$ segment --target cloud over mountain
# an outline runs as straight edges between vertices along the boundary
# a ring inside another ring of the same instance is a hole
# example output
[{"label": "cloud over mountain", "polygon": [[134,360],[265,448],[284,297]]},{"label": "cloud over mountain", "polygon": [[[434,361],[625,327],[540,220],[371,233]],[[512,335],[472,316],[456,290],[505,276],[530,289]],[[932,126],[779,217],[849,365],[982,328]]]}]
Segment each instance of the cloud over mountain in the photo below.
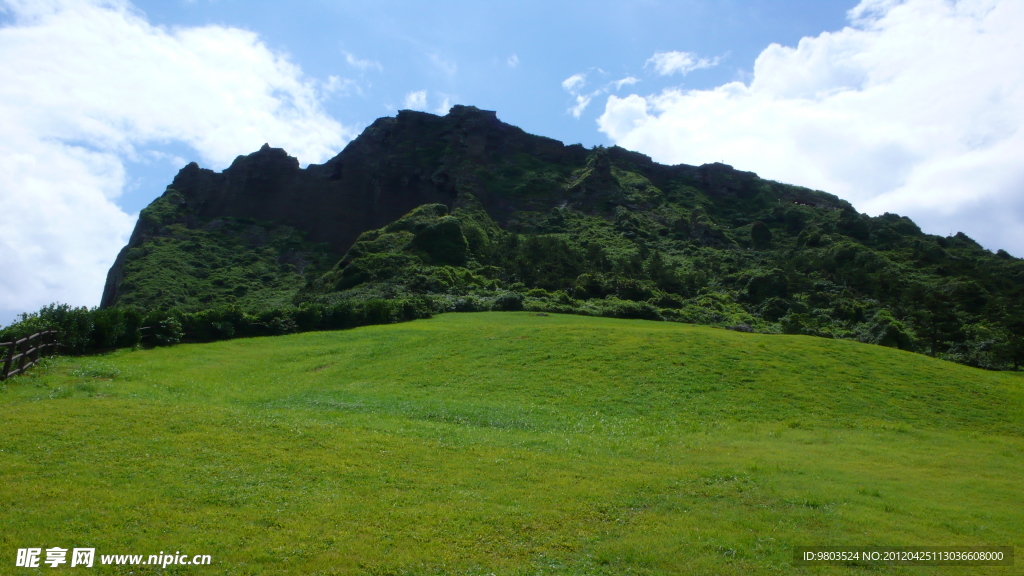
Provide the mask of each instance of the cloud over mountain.
[{"label": "cloud over mountain", "polygon": [[850,25],[841,30],[803,38],[795,48],[771,44],[756,58],[751,83],[732,82],[710,90],[668,89],[654,95],[609,96],[598,126],[613,142],[669,163],[727,162],[765,177],[837,193],[873,215],[888,211],[909,215],[930,232],[944,234],[961,230],[991,249],[1002,248],[1024,257],[1024,136],[1024,41],[1019,29],[1024,17],[1024,4],[1012,1],[866,0],[848,13]]},{"label": "cloud over mountain", "polygon": [[0,4],[11,20],[0,29],[0,174],[0,313],[0,324],[9,321],[15,312],[31,310],[55,300],[84,306],[97,304],[106,271],[130,232],[134,219],[115,204],[125,185],[125,161],[146,155],[148,146],[177,142],[189,145],[206,164],[223,168],[237,155],[253,151],[265,142],[284,147],[305,163],[322,161],[334,155],[354,133],[323,112],[321,100],[339,84],[337,77],[323,83],[307,77],[288,57],[270,50],[254,32],[217,26],[167,29],[151,25],[126,2],[73,0],[30,2],[7,0]]},{"label": "cloud over mountain", "polygon": [[658,74],[664,76],[672,75],[678,73],[685,75],[691,71],[699,69],[712,67],[718,64],[720,58],[700,58],[690,52],[671,51],[669,52],[660,52],[656,53],[645,63],[645,67],[652,64]]}]

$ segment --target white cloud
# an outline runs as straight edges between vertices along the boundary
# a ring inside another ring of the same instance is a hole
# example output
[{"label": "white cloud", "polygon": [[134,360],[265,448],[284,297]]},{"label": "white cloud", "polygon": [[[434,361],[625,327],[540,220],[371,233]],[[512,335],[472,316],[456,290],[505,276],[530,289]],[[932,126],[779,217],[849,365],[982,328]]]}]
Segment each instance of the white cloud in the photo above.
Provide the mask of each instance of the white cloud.
[{"label": "white cloud", "polygon": [[675,51],[669,52],[661,52],[655,53],[645,64],[645,68],[649,65],[653,65],[657,73],[664,76],[679,73],[684,75],[693,70],[712,67],[719,63],[719,58],[708,59],[706,58],[698,58],[694,53]]},{"label": "white cloud", "polygon": [[573,97],[575,104],[567,110],[575,118],[579,118],[590,103],[594,97],[606,91],[606,89],[598,89],[589,93],[585,94],[579,90],[586,85],[587,72],[575,74],[565,79],[561,84],[563,88]]},{"label": "white cloud", "polygon": [[356,56],[349,52],[343,51],[346,61],[349,65],[362,71],[373,68],[383,73],[383,67],[381,63],[377,61],[356,58]]},{"label": "white cloud", "polygon": [[323,96],[339,94],[346,95],[353,91],[362,94],[362,89],[355,80],[333,76],[328,77],[327,82],[320,83],[320,91]]},{"label": "white cloud", "polygon": [[[636,84],[640,80],[631,76],[615,81],[610,82],[588,93],[584,93],[580,90],[587,84],[587,76],[590,72],[581,72],[573,75],[565,79],[560,85],[573,97],[574,104],[566,110],[574,117],[579,118],[596,96],[610,92],[613,86],[618,91],[622,86]],[[600,75],[607,75],[607,73],[599,68],[595,68]]]},{"label": "white cloud", "polygon": [[304,163],[321,162],[337,153],[353,133],[322,111],[323,89],[342,82],[309,80],[289,59],[268,49],[253,32],[215,26],[169,30],[151,25],[127,3],[78,0],[35,2],[0,0],[10,19],[0,32],[0,195],[0,323],[9,322],[15,312],[33,310],[52,301],[89,306],[98,304],[106,272],[134,225],[135,216],[126,214],[114,202],[126,185],[125,161],[147,157],[147,146],[179,141],[192,147],[203,165],[224,169],[237,155],[255,151],[265,142],[285,148]]},{"label": "white cloud", "polygon": [[508,67],[513,68],[517,68],[520,62],[518,56],[514,53],[507,59],[506,63]]},{"label": "white cloud", "polygon": [[[633,85],[641,80],[631,76],[607,83],[585,94],[581,89],[587,84],[588,71],[575,74],[565,79],[560,85],[572,96],[574,104],[568,108],[567,112],[574,117],[579,118],[595,97],[608,93],[613,89],[617,90],[626,85]],[[599,68],[591,69],[607,77],[607,72]]]},{"label": "white cloud", "polygon": [[450,110],[452,106],[449,96],[445,96],[442,102],[435,111],[436,114],[441,115],[447,115]]},{"label": "white cloud", "polygon": [[576,101],[576,105],[570,108],[569,111],[575,118],[579,118],[583,112],[592,100],[593,95],[576,94],[575,97]]},{"label": "white cloud", "polygon": [[[403,109],[427,111],[428,107],[428,90],[419,90],[407,93],[404,99]],[[435,114],[446,115],[450,110],[452,106],[451,96],[447,95],[434,93],[436,97],[442,98],[441,102],[433,111]]]},{"label": "white cloud", "polygon": [[443,72],[449,76],[453,76],[457,73],[458,69],[457,63],[452,60],[444,59],[435,53],[430,55],[431,62]]},{"label": "white cloud", "polygon": [[632,85],[638,83],[640,80],[637,78],[631,76],[612,82],[615,87],[616,91],[620,89],[625,85]]},{"label": "white cloud", "polygon": [[1024,3],[1011,0],[905,0],[866,0],[849,12],[851,27],[802,39],[795,48],[770,45],[757,58],[751,83],[732,82],[710,90],[667,90],[651,96],[609,96],[598,126],[613,142],[669,163],[700,163],[722,160],[765,177],[833,192],[868,213],[896,212],[910,216],[932,234],[963,231],[990,249],[1003,248],[1024,257],[1024,124],[1024,35],[1020,34],[1020,22],[1024,22]]},{"label": "white cloud", "polygon": [[572,91],[585,85],[586,73],[577,73],[565,79],[561,84],[563,88],[568,91]]},{"label": "white cloud", "polygon": [[404,102],[404,108],[412,110],[425,110],[427,106],[427,90],[420,90],[408,93],[405,97]]}]

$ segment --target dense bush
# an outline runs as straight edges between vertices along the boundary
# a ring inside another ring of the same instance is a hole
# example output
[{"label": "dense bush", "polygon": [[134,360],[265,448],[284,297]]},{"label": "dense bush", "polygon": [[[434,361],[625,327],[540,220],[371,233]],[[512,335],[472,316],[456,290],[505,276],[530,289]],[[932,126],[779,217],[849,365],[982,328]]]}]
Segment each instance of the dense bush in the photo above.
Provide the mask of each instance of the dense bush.
[{"label": "dense bush", "polygon": [[[343,329],[366,325],[391,323],[429,317],[435,312],[433,302],[424,298],[397,299],[343,300],[330,304],[307,303],[300,306],[256,311],[244,311],[236,307],[221,307],[195,312],[172,310],[143,312],[132,308],[97,309],[76,308],[63,304],[52,304],[35,313],[22,314],[18,321],[0,330],[0,341],[12,341],[43,330],[54,329],[60,331],[64,354],[83,354],[139,345],[165,346],[185,342],[207,342],[238,337],[279,335],[303,331]],[[504,300],[501,306],[509,306]]]},{"label": "dense bush", "polygon": [[[935,347],[936,334],[898,319],[891,311],[880,307],[866,316],[861,304],[840,299],[829,299],[825,292],[815,300],[791,303],[775,296],[764,301],[762,307],[773,307],[779,320],[774,324],[767,313],[752,314],[745,309],[746,292],[703,290],[701,295],[681,300],[663,292],[645,301],[625,299],[613,293],[601,298],[579,298],[560,290],[527,289],[519,283],[516,290],[495,290],[479,286],[468,292],[381,298],[349,298],[303,303],[297,306],[249,311],[229,305],[196,312],[183,312],[177,309],[144,312],[133,308],[89,309],[53,303],[32,314],[23,314],[17,322],[0,330],[0,341],[14,340],[45,329],[59,329],[65,353],[84,354],[131,346],[165,346],[185,342],[208,342],[240,337],[268,336],[318,330],[333,330],[427,318],[436,313],[516,310],[708,324],[758,331],[853,339],[868,343],[927,353]],[[935,355],[948,360],[987,369],[1017,369],[1024,360],[1024,340],[1012,329],[1002,325],[958,324],[962,336]],[[829,309],[809,308],[827,302],[833,304]],[[766,276],[778,278],[778,269]]]}]

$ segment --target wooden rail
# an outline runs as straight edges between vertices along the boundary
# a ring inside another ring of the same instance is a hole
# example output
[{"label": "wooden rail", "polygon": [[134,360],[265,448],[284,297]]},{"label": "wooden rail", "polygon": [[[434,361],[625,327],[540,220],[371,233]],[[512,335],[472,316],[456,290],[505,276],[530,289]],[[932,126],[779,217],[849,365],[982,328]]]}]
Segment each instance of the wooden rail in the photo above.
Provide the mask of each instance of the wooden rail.
[{"label": "wooden rail", "polygon": [[7,350],[3,355],[3,366],[0,372],[0,380],[4,380],[10,377],[23,373],[29,368],[38,362],[43,352],[49,350],[55,353],[57,348],[61,346],[57,337],[59,332],[55,330],[46,330],[18,340],[13,342],[0,343],[0,351]]}]

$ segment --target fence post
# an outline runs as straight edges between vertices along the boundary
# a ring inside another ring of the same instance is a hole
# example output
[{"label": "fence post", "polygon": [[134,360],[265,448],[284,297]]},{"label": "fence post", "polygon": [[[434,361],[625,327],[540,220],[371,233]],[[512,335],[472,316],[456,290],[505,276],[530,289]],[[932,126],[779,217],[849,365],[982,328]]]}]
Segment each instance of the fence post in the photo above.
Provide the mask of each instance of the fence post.
[{"label": "fence post", "polygon": [[13,341],[6,344],[7,349],[7,353],[5,357],[2,374],[0,372],[0,379],[7,379],[9,374],[15,346]]},{"label": "fence post", "polygon": [[[28,355],[24,353],[29,349],[30,340],[30,336],[20,340],[21,344],[20,345],[21,350],[17,352],[20,356],[18,362],[18,366],[19,374],[24,373],[27,356]],[[19,341],[16,341],[14,346],[19,347]]]}]

